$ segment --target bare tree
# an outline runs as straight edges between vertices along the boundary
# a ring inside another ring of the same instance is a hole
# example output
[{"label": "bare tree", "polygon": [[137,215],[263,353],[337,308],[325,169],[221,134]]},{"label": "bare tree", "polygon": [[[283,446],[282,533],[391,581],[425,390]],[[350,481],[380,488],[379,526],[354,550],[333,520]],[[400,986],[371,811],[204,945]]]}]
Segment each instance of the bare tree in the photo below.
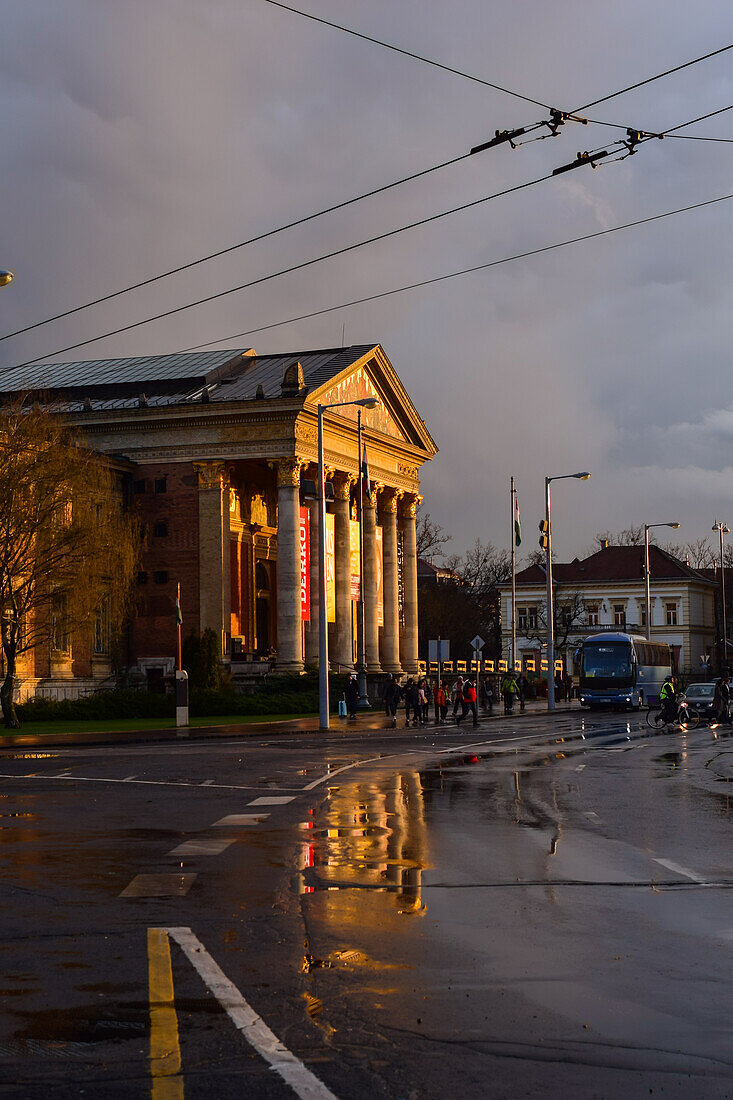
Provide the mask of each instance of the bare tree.
[{"label": "bare tree", "polygon": [[718,558],[708,538],[700,538],[700,539],[681,544],[667,543],[662,547],[665,551],[681,561],[688,562],[691,567],[696,569],[707,568],[712,568]]},{"label": "bare tree", "polygon": [[121,495],[110,470],[101,457],[85,449],[79,436],[67,429],[59,418],[37,406],[16,405],[0,411],[0,607],[5,675],[0,692],[0,702],[6,728],[19,727],[13,703],[13,690],[19,656],[34,649],[68,648],[68,639],[90,644],[95,628],[112,634],[130,609],[133,577],[138,562],[140,541],[138,524],[123,512]]},{"label": "bare tree", "polygon": [[423,559],[442,558],[444,553],[443,548],[451,539],[450,535],[444,533],[443,527],[431,520],[430,514],[419,509],[416,531],[416,537],[417,557]]},{"label": "bare tree", "polygon": [[[587,610],[584,596],[576,590],[565,591],[554,585],[553,613],[554,628],[553,633],[555,653],[565,653],[571,636],[587,625]],[[537,608],[533,620],[519,630],[520,634],[540,646],[547,642],[547,605],[544,601]]]},{"label": "bare tree", "polygon": [[498,656],[500,652],[500,602],[497,585],[510,576],[510,557],[508,552],[477,540],[473,547],[463,556],[454,555],[446,560],[446,569],[450,571],[450,579],[434,584],[421,586],[419,594],[420,605],[419,612],[420,644],[422,653],[427,649],[427,639],[441,637],[450,640],[452,654],[470,656],[469,640],[478,633],[487,643],[487,655]]}]

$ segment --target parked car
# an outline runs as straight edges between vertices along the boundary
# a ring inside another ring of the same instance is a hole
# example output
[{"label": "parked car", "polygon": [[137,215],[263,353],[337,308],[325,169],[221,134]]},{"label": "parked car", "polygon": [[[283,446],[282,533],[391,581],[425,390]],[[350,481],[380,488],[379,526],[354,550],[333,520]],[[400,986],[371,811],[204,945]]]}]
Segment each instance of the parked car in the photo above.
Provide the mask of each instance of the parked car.
[{"label": "parked car", "polygon": [[688,685],[681,697],[679,702],[685,702],[690,712],[697,715],[700,720],[708,721],[713,717],[714,705],[715,683],[710,681],[705,683],[695,683]]}]

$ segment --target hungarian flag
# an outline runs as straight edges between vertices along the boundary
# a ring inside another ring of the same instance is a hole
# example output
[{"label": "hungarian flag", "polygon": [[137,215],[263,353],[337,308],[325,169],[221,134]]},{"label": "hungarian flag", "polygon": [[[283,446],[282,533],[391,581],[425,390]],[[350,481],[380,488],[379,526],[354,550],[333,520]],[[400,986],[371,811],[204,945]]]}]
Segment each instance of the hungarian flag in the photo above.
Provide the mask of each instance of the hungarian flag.
[{"label": "hungarian flag", "polygon": [[180,582],[177,586],[177,591],[175,607],[176,622],[177,626],[181,626],[183,622],[181,609],[180,598]]},{"label": "hungarian flag", "polygon": [[520,513],[517,496],[515,493],[514,518],[514,534],[515,544],[518,548],[521,543],[521,530]]},{"label": "hungarian flag", "polygon": [[371,501],[371,488],[370,483],[366,449],[364,444],[363,450],[361,468],[364,490]]}]

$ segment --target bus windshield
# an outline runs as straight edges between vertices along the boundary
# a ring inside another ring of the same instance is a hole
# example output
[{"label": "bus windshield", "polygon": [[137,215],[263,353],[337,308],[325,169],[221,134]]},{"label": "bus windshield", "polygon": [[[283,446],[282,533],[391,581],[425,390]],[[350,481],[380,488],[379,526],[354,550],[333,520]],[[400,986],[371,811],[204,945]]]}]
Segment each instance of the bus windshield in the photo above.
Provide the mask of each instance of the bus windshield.
[{"label": "bus windshield", "polygon": [[631,647],[628,642],[602,643],[585,644],[583,652],[583,678],[591,687],[594,683],[598,686],[615,686],[633,683],[633,668],[631,656]]}]

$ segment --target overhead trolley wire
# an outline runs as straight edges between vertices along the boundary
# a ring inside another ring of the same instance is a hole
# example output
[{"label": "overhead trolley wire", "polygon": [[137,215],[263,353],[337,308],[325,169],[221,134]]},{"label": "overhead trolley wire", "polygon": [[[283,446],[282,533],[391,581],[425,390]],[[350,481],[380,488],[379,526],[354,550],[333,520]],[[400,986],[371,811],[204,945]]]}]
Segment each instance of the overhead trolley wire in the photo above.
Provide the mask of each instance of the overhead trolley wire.
[{"label": "overhead trolley wire", "polygon": [[213,252],[90,301],[6,334],[0,336],[1,342],[85,310],[156,282],[270,237],[328,214],[345,208],[361,200],[378,195],[403,184],[421,178],[457,163],[469,157],[471,153],[463,153],[431,167],[417,171],[399,179],[264,232],[248,239]]},{"label": "overhead trolley wire", "polygon": [[305,19],[322,24],[368,42],[378,45],[388,50],[422,62],[428,65],[504,93],[518,99],[549,110],[551,105],[467,72],[448,65],[385,41],[371,36],[322,17],[306,12],[278,0],[265,0],[265,2],[298,15]]},{"label": "overhead trolley wire", "polygon": [[[464,153],[396,180],[254,236],[210,253],[81,304],[0,336],[0,343],[109,301],[238,250],[352,205],[367,198],[373,197],[458,163],[496,143],[488,142],[473,148],[469,153]],[[429,60],[404,50],[299,10],[278,0],[264,0],[269,3],[375,43],[422,60]],[[587,107],[616,97],[626,91],[646,84],[729,49],[733,46],[726,46],[596,100]],[[428,62],[451,71],[547,109],[557,114],[554,109],[539,101],[435,62]],[[672,137],[685,137],[689,140],[709,140],[733,143],[733,139],[700,137],[695,135],[680,135],[666,131]],[[621,124],[588,119],[591,123],[623,129],[629,129]],[[547,122],[539,122],[520,130],[527,133],[545,126]],[[700,120],[722,112],[713,112],[694,121]],[[577,113],[569,112],[567,117]]]},{"label": "overhead trolley wire", "polygon": [[[551,105],[468,72],[446,64],[333,21],[298,8],[281,0],[264,0],[264,2],[300,16],[305,19],[318,23],[416,60],[476,83],[484,85],[526,102],[552,110]],[[603,96],[565,113],[573,115],[687,68],[732,49],[733,43],[716,49],[611,93]],[[626,129],[627,125],[588,118],[588,122],[597,125]],[[704,137],[697,140],[709,140]]]},{"label": "overhead trolley wire", "polygon": [[613,227],[519,253],[417,282],[299,315],[182,349],[179,354],[200,350],[218,344],[264,332],[296,322],[310,319],[358,305],[368,303],[506,264],[619,232],[623,230],[640,226],[733,199],[733,193],[714,198],[629,222]]},{"label": "overhead trolley wire", "polygon": [[124,332],[137,328],[152,322],[225,297],[237,292],[256,286],[281,276],[305,269],[325,260],[340,256],[370,244],[385,240],[407,231],[442,219],[448,216],[483,204],[496,198],[525,189],[552,178],[550,173],[460,205],[343,247],[257,278],[248,282],[203,297],[85,340],[57,349],[50,353],[27,360],[15,367],[5,368],[11,370],[30,365]]},{"label": "overhead trolley wire", "polygon": [[[90,344],[140,327],[157,320],[165,318],[272,280],[281,276],[305,269],[323,261],[343,255],[362,247],[388,239],[407,231],[442,219],[450,215],[476,207],[494,199],[529,188],[552,178],[559,173],[557,169],[550,173],[415,221],[271,273],[159,313],[25,361],[5,370],[17,369],[40,362]],[[643,134],[636,143],[657,138],[695,123],[705,118],[733,109],[733,104],[656,134]],[[599,154],[580,154],[578,160],[564,170],[601,159]],[[601,156],[609,156],[608,151],[603,150]],[[622,141],[614,144],[630,146]]]}]

